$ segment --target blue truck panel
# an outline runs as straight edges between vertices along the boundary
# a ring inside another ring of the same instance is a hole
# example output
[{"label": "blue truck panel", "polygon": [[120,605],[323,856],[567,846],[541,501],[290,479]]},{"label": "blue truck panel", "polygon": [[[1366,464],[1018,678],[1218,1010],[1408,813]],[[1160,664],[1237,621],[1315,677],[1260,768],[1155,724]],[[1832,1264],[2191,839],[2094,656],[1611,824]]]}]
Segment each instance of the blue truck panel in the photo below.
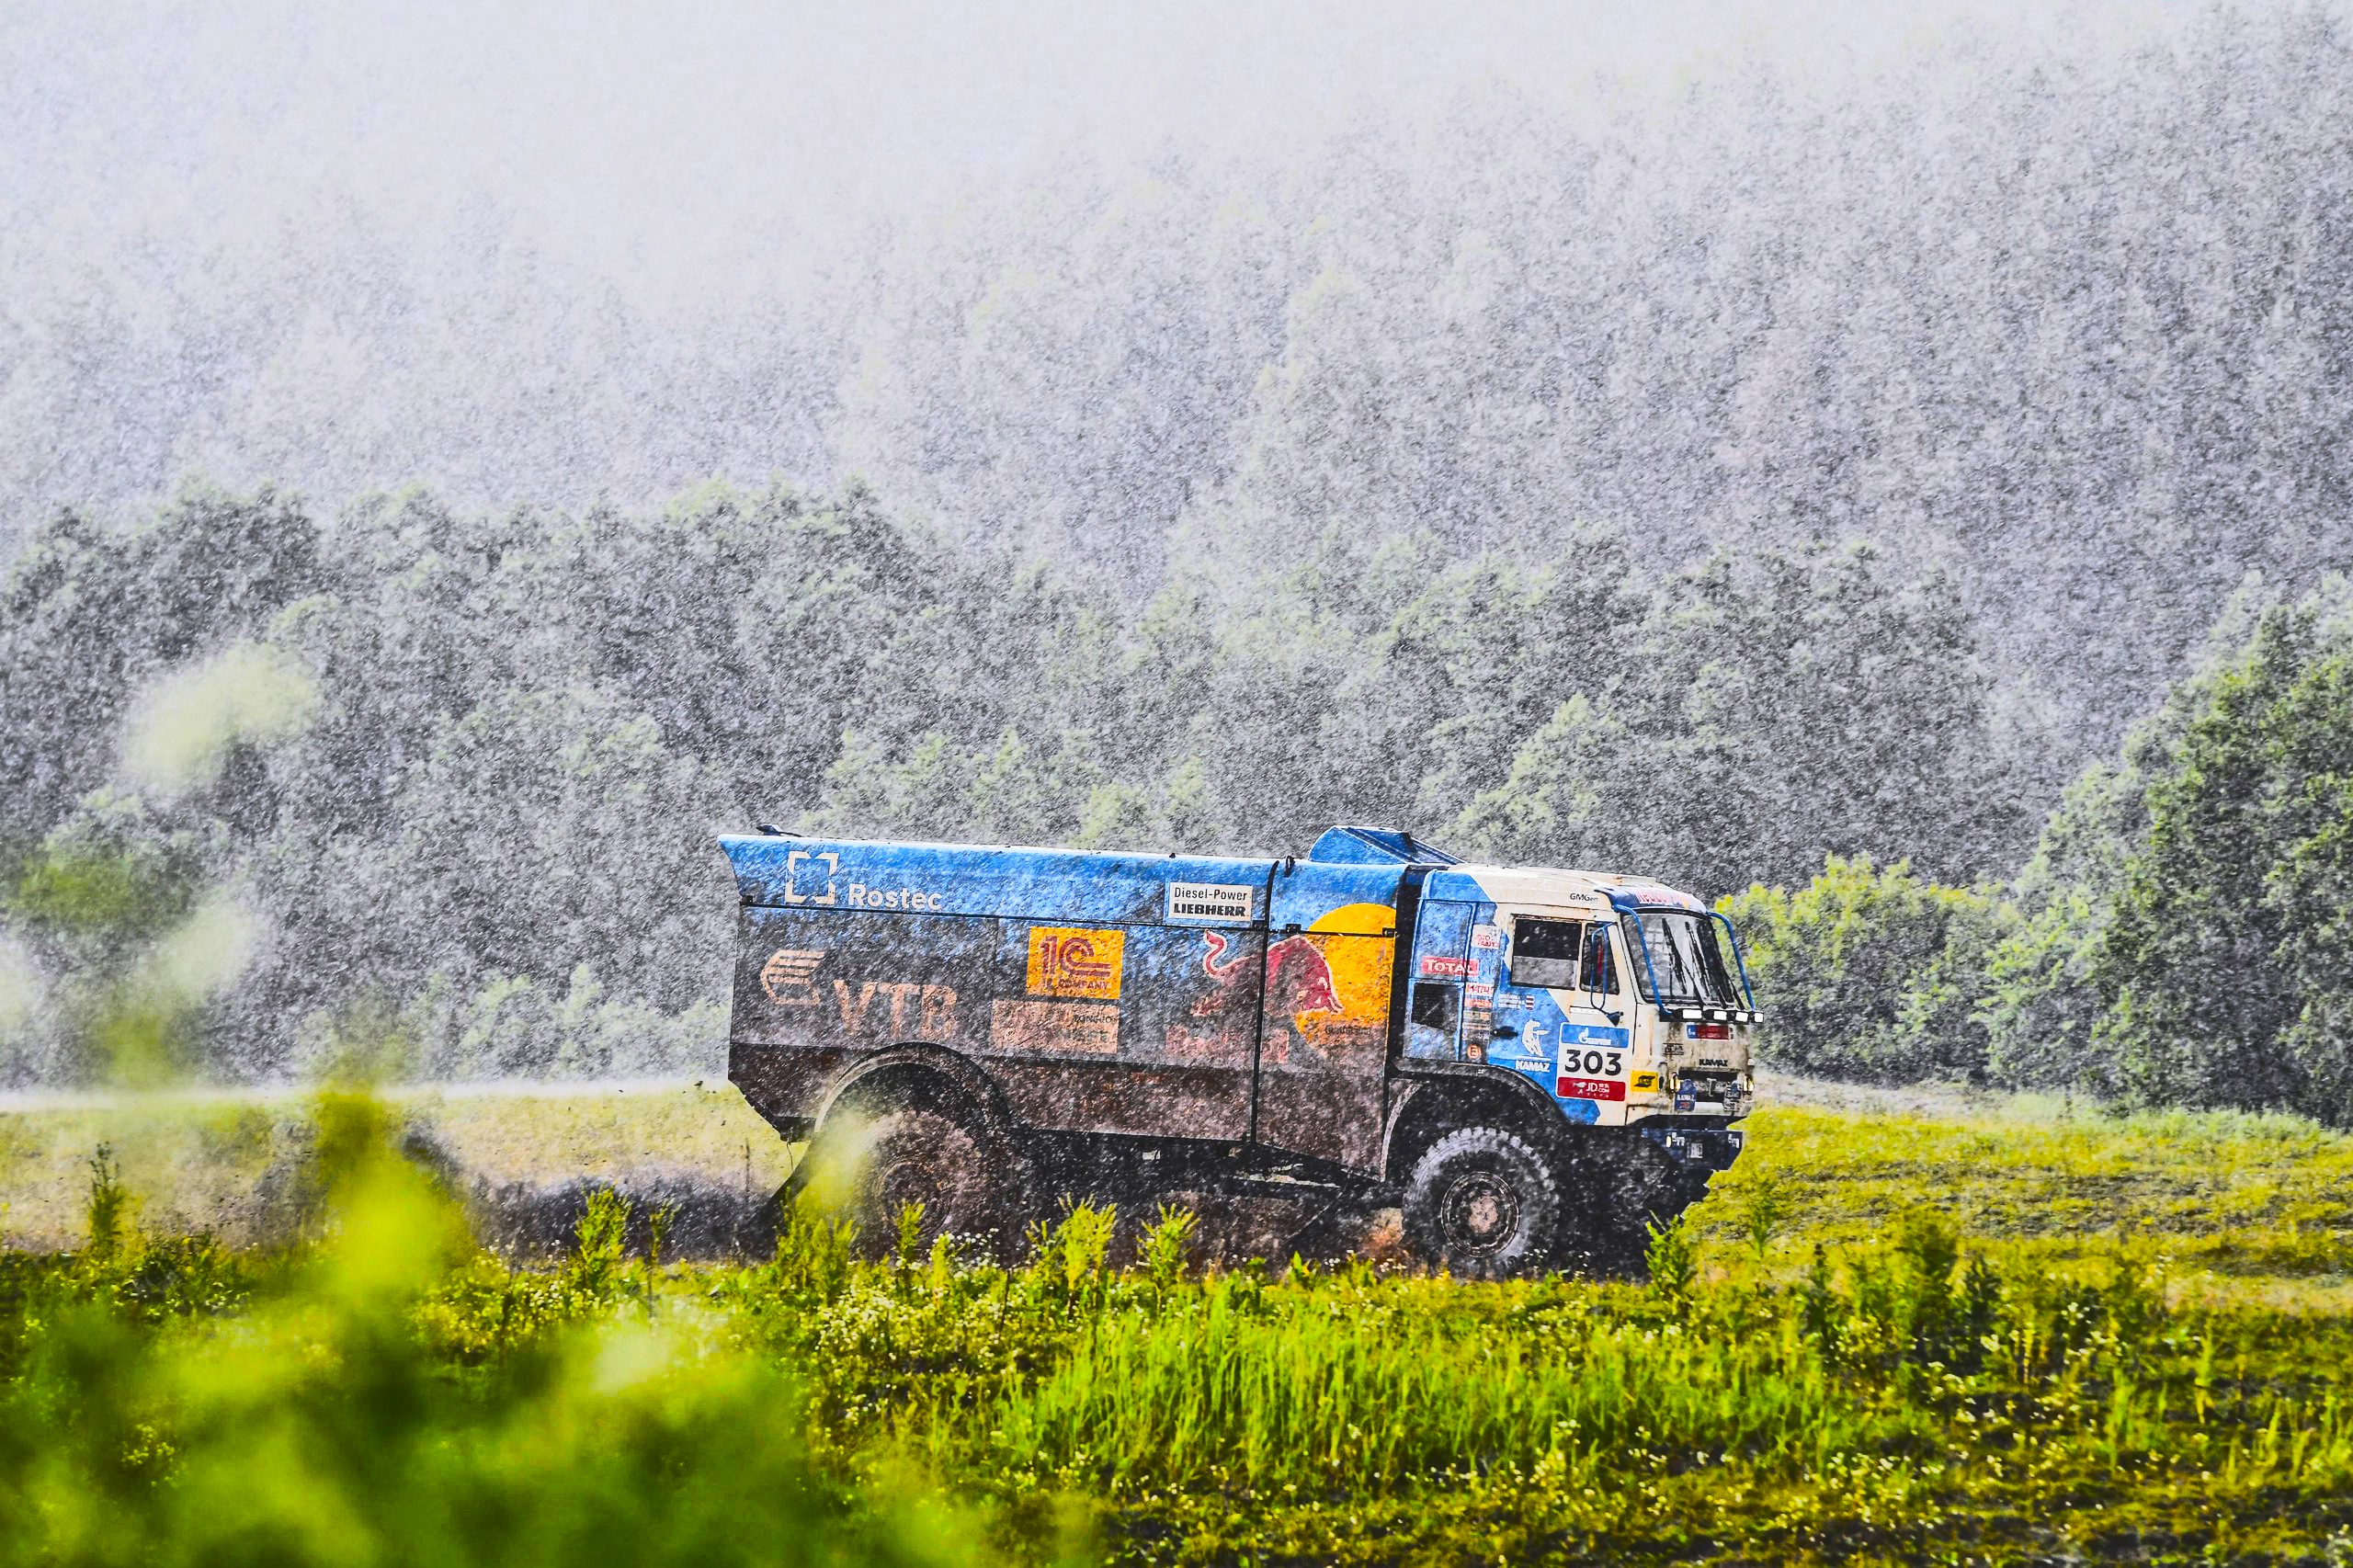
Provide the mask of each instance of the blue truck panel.
[{"label": "blue truck panel", "polygon": [[1377,1162],[1384,1105],[1402,866],[1394,860],[1344,864],[731,835],[722,839],[744,899],[732,1034],[736,1078],[780,1124],[813,1115],[823,1084],[858,1055],[896,1047],[937,1046],[986,1065],[1017,1119],[1085,1132],[1259,1140],[1354,1169]]},{"label": "blue truck panel", "polygon": [[[1011,848],[729,835],[720,839],[736,875],[745,903],[784,908],[1025,917],[1070,923],[1176,924],[1247,926],[1265,923],[1265,886],[1276,861]],[[1218,897],[1179,898],[1172,890],[1186,887],[1230,890]]]}]

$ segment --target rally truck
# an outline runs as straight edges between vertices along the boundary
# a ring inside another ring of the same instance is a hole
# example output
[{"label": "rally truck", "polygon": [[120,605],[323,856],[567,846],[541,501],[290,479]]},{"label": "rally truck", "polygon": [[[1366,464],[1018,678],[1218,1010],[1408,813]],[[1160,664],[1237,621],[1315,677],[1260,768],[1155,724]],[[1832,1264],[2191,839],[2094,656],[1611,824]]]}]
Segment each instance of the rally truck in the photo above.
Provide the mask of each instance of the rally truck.
[{"label": "rally truck", "polygon": [[922,1230],[1009,1241],[1057,1199],[1082,1190],[1137,1205],[1162,1192],[1280,1188],[1368,1212],[1396,1207],[1410,1251],[1459,1275],[1499,1276],[1638,1256],[1647,1227],[1681,1212],[1737,1154],[1753,1091],[1749,1045],[1758,1017],[1732,925],[1696,898],[1635,877],[1471,865],[1404,832],[1341,825],[1323,833],[1304,856],[1250,858],[835,840],[773,832],[721,837],[742,895],[729,1052],[732,1083],[787,1140],[811,1143],[801,1174],[831,1170],[865,1236],[887,1237],[910,1201],[922,1203]]}]

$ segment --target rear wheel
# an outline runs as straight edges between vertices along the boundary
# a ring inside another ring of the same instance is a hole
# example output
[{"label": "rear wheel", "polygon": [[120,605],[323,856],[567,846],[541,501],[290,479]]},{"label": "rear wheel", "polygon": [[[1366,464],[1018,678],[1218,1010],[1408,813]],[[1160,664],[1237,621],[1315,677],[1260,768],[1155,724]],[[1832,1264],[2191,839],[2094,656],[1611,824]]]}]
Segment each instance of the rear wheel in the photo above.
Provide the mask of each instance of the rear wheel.
[{"label": "rear wheel", "polygon": [[870,1257],[886,1256],[897,1246],[899,1216],[910,1202],[923,1205],[915,1244],[926,1250],[940,1234],[978,1238],[993,1251],[1005,1251],[1017,1227],[1021,1183],[1013,1158],[994,1140],[938,1109],[903,1108],[827,1128],[812,1149],[804,1187],[822,1204],[856,1221],[856,1250]]},{"label": "rear wheel", "polygon": [[1403,1215],[1408,1244],[1419,1257],[1465,1278],[1493,1278],[1529,1273],[1543,1266],[1561,1218],[1560,1185],[1548,1162],[1524,1138],[1498,1128],[1475,1127],[1457,1130],[1439,1138],[1415,1164],[1407,1185]]}]

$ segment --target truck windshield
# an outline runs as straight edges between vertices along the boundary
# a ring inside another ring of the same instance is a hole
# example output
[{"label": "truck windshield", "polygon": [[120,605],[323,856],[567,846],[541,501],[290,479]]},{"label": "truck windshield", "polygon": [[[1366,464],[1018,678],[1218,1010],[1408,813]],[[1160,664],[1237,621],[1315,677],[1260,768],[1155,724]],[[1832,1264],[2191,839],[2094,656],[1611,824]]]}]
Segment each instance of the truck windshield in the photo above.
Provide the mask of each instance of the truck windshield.
[{"label": "truck windshield", "polygon": [[1719,947],[1713,923],[1703,915],[1674,912],[1643,911],[1639,918],[1649,962],[1634,966],[1645,994],[1649,995],[1654,975],[1661,994],[1652,1000],[1725,1006],[1740,1006],[1735,987]]}]

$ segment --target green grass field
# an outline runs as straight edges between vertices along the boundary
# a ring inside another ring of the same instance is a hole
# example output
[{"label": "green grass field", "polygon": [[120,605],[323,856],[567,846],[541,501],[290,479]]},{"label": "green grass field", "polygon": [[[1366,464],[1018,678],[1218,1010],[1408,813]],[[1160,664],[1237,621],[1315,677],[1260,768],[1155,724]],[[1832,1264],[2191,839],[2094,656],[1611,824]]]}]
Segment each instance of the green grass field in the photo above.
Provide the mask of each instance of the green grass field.
[{"label": "green grass field", "polygon": [[[85,1221],[88,1155],[102,1142],[112,1150],[148,1230],[165,1233],[203,1230],[233,1244],[252,1244],[271,1233],[280,1198],[310,1156],[314,1134],[310,1104],[301,1095],[248,1098],[166,1093],[105,1097],[0,1113],[0,1247],[54,1250],[77,1244]],[[387,1095],[387,1107],[404,1131],[422,1134],[471,1180],[496,1186],[583,1178],[618,1182],[681,1176],[765,1196],[790,1171],[791,1153],[731,1086],[722,1084],[633,1085],[525,1096],[506,1090],[395,1090]]]},{"label": "green grass field", "polygon": [[[61,1109],[6,1118],[0,1175],[14,1244],[0,1270],[0,1561],[1046,1561],[1450,1562],[1540,1561],[2353,1561],[2353,1141],[2283,1119],[2110,1118],[2060,1104],[1782,1085],[1751,1122],[1750,1152],[1655,1256],[1650,1282],[1557,1279],[1478,1286],[1358,1265],[1202,1268],[1176,1217],[1147,1232],[1142,1257],[1107,1256],[1110,1226],[1081,1210],[1011,1272],[934,1254],[861,1265],[815,1215],[754,1264],[660,1264],[622,1256],[614,1206],[598,1205],[563,1263],[522,1268],[483,1253],[416,1167],[374,1152],[426,1131],[438,1155],[489,1181],[691,1168],[711,1182],[769,1181],[787,1157],[725,1091],[684,1088],[547,1101],[495,1096]],[[322,1199],[301,1244],[236,1248],[186,1239],[185,1225],[265,1214],[238,1187],[300,1168]],[[108,1238],[115,1199],[85,1161],[99,1140],[115,1145],[143,1234]]]}]

